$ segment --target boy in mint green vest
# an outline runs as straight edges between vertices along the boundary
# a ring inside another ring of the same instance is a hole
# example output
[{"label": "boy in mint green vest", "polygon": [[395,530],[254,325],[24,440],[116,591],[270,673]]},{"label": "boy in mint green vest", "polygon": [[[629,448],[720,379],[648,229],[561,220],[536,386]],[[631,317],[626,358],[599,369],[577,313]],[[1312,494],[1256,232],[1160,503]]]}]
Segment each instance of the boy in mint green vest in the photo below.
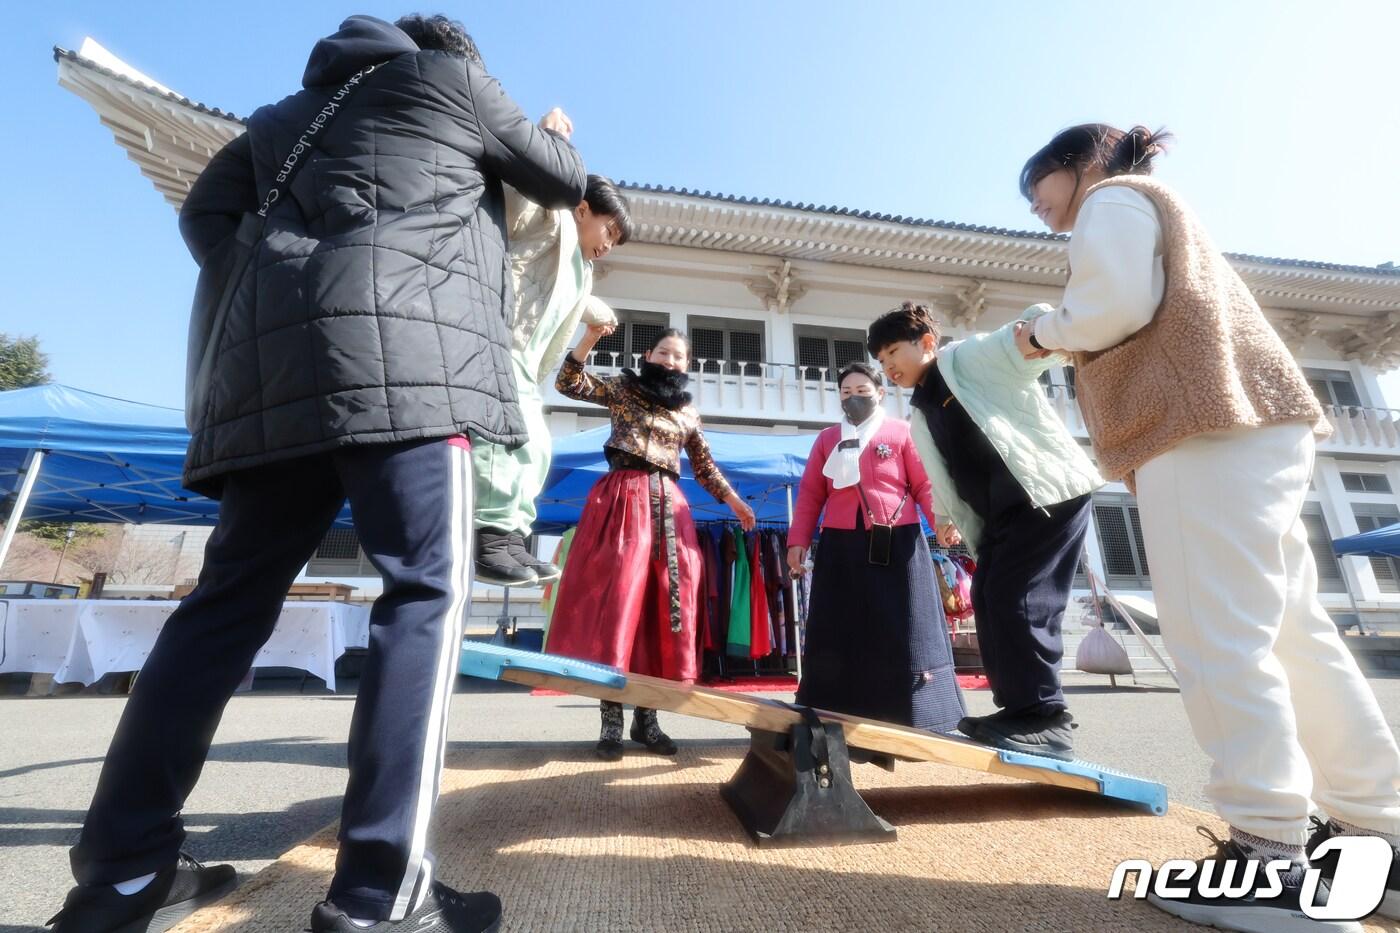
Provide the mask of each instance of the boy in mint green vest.
[{"label": "boy in mint green vest", "polygon": [[[1091,461],[1048,404],[1037,377],[1057,361],[1024,359],[1014,344],[1018,322],[939,347],[940,327],[926,306],[908,302],[871,324],[867,347],[893,383],[912,390],[911,431],[932,485],[940,545],[964,542],[976,560],[972,596],[980,652],[998,711],[987,717],[964,717],[958,729],[976,741],[999,748],[1063,759],[1073,758],[1073,722],[1060,687],[1059,672],[1063,651],[1061,624],[1089,525],[1090,493],[1104,483]],[[1026,317],[1044,312],[1038,305]]]}]

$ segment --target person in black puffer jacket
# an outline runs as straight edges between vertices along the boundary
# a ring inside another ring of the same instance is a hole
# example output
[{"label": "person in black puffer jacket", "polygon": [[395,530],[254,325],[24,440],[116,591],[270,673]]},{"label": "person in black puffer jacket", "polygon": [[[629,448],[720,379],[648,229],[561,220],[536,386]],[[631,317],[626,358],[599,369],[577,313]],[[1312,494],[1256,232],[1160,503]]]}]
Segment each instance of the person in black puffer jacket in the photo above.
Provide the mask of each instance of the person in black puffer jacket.
[{"label": "person in black puffer jacket", "polygon": [[163,928],[233,888],[230,866],[204,866],[180,852],[185,835],[179,813],[197,779],[225,705],[276,625],[285,593],[349,498],[361,545],[384,579],[384,592],[372,611],[369,644],[349,739],[349,769],[336,874],[310,925],[314,931],[397,930],[437,933],[496,929],[502,910],[493,894],[462,895],[434,881],[425,837],[437,793],[448,708],[470,592],[473,490],[468,432],[506,446],[527,440],[512,381],[508,311],[512,304],[504,221],[503,181],[548,209],[573,208],[585,195],[585,166],[567,139],[572,124],[556,109],[535,127],[485,71],[465,29],[441,17],[404,17],[397,25],[358,15],[314,46],[300,92],[254,112],[245,134],[221,149],[194,185],[180,215],[181,233],[201,266],[227,249],[243,215],[255,212],[299,136],[337,90],[366,66],[376,66],[340,108],[273,209],[222,327],[191,353],[212,354],[206,377],[193,385],[185,484],[222,500],[197,587],[168,620],[146,662],[118,727],[72,861],[77,882],[55,922],[56,933]]}]

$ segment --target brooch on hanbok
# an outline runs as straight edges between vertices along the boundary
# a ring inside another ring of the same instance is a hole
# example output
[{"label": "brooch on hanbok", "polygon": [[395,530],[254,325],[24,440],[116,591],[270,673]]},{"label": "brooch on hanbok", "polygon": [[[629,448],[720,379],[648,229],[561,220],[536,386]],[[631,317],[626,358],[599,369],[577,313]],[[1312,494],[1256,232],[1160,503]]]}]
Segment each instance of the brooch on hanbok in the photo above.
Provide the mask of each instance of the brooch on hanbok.
[{"label": "brooch on hanbok", "polygon": [[882,443],[876,446],[876,454],[882,459],[888,459],[893,455],[893,451],[889,444]]}]

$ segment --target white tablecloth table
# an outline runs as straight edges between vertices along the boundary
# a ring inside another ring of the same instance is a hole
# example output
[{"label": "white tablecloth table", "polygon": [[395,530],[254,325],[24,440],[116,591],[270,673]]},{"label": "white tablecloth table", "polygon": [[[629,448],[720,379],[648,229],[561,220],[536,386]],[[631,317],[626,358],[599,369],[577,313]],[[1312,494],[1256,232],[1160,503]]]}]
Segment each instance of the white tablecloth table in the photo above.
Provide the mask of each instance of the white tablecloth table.
[{"label": "white tablecloth table", "polygon": [[[108,673],[140,670],[164,624],[179,603],[172,601],[75,600],[0,599],[0,673],[52,673],[56,682],[94,683]],[[342,602],[286,602],[271,637],[255,658],[253,667],[289,667],[306,671],[324,680],[330,689],[335,690],[335,662],[348,648],[368,646],[369,608]]]}]

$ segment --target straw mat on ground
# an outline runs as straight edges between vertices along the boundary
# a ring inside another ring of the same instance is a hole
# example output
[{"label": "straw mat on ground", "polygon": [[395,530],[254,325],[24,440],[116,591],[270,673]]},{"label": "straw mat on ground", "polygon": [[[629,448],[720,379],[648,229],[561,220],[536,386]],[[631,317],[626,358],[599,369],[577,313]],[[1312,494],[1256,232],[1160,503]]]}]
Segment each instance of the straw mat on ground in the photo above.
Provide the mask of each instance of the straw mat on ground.
[{"label": "straw mat on ground", "polygon": [[[703,931],[707,933],[835,931],[1160,931],[1193,929],[1138,901],[1109,902],[1104,895],[1114,866],[1126,858],[1201,857],[1208,847],[1194,830],[1200,823],[1224,834],[1215,817],[1175,805],[1165,817],[1152,817],[1082,792],[1018,782],[935,764],[900,763],[893,775],[869,765],[855,765],[855,782],[874,810],[899,828],[897,842],[836,847],[755,848],[719,796],[717,786],[733,774],[743,751],[738,747],[684,746],[676,759],[659,759],[631,747],[622,763],[603,764],[582,745],[477,749],[450,754],[435,829],[439,877],[458,888],[494,890],[506,901],[506,931]],[[305,929],[312,905],[324,895],[336,855],[333,826],[286,853],[222,903],[206,909],[176,928],[179,933],[286,933]],[[1387,923],[1367,930],[1398,929]]]}]

